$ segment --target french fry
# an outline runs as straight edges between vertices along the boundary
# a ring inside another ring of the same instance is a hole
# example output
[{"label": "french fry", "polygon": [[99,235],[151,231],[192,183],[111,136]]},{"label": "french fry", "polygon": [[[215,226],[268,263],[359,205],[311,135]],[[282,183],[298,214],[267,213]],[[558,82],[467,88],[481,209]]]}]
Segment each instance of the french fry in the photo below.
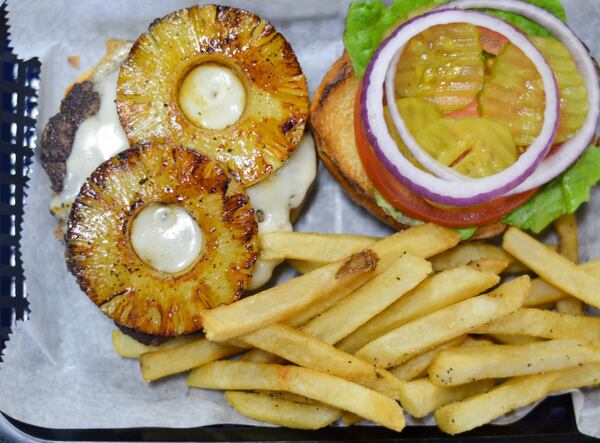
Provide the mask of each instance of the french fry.
[{"label": "french fry", "polygon": [[571,296],[561,299],[556,302],[556,308],[558,312],[571,315],[576,315],[581,316],[584,314],[583,307],[583,303],[575,297],[569,297]]},{"label": "french fry", "polygon": [[242,352],[240,348],[218,344],[203,338],[200,338],[193,341],[174,348],[163,349],[142,354],[140,358],[140,363],[142,378],[148,382],[171,375],[189,370],[200,365]]},{"label": "french fry", "polygon": [[473,262],[477,262],[483,260],[495,259],[503,262],[507,262],[507,266],[513,263],[515,259],[500,248],[491,244],[477,241],[478,242],[465,242],[450,250],[436,256],[431,259],[433,267],[436,272],[447,270],[460,265],[467,265]]},{"label": "french fry", "polygon": [[345,411],[344,411],[342,415],[342,419],[345,425],[347,426],[351,426],[364,420],[363,418],[355,414]]},{"label": "french fry", "polygon": [[508,267],[510,265],[510,261],[508,260],[496,258],[485,258],[470,262],[469,265],[479,270],[491,272],[497,275],[499,275],[505,271]]},{"label": "french fry", "polygon": [[431,313],[435,311],[477,295],[499,283],[499,277],[493,273],[480,271],[468,266],[460,266],[436,274],[427,279],[414,289],[338,343],[338,347],[348,352],[355,352],[366,344],[406,323]]},{"label": "french fry", "polygon": [[387,371],[376,368],[371,364],[342,351],[328,344],[324,343],[312,336],[282,324],[275,324],[240,337],[245,343],[281,357],[298,365],[334,375],[359,384],[379,392],[391,398],[396,398],[401,381]]},{"label": "french fry", "polygon": [[472,348],[457,347],[441,351],[432,362],[428,371],[429,377],[433,383],[438,385],[455,386],[482,379],[497,378],[505,378],[560,370],[588,363],[600,362],[600,347],[587,342],[572,340],[552,340],[520,345],[494,345]]},{"label": "french fry", "polygon": [[326,426],[337,420],[341,415],[341,410],[322,404],[312,404],[300,403],[287,400],[274,398],[265,393],[254,393],[234,391],[229,391],[225,393],[225,398],[232,407],[241,414],[253,419],[260,421],[290,428],[301,429],[318,429]]},{"label": "french fry", "polygon": [[442,344],[422,354],[416,356],[398,366],[390,369],[391,373],[401,380],[406,381],[412,380],[423,376],[427,373],[427,369],[437,353],[444,349],[456,346],[460,346],[465,340],[467,336],[460,336],[443,344]]},{"label": "french fry", "polygon": [[264,351],[260,349],[253,349],[241,355],[240,360],[258,363],[269,363],[282,364],[285,360],[280,357],[274,355]]},{"label": "french fry", "polygon": [[324,265],[323,263],[319,262],[314,262],[299,260],[290,259],[286,261],[295,268],[299,272],[302,274],[305,274],[314,270]]},{"label": "french fry", "polygon": [[406,253],[385,271],[374,278],[349,296],[302,327],[303,331],[318,338],[322,341],[329,344],[335,344],[382,311],[415,287],[425,279],[432,270],[430,263],[422,258]]},{"label": "french fry", "polygon": [[[524,303],[524,307],[533,307],[555,302],[563,298],[568,297],[566,293],[544,281],[542,278],[534,278],[532,281],[532,289],[530,294]],[[579,265],[579,268],[593,276],[600,278],[600,260],[593,260]]]},{"label": "french fry", "polygon": [[547,282],[569,294],[595,307],[600,307],[600,279],[591,275],[576,265],[560,255],[551,251],[541,243],[519,230],[513,227],[506,232],[503,239],[503,248],[523,262]]},{"label": "french fry", "polygon": [[[579,263],[579,258],[578,239],[575,214],[566,214],[555,220],[553,225],[559,239],[557,252],[575,264]],[[556,308],[558,312],[573,315],[583,315],[583,306],[580,300],[573,297],[567,297],[556,302]]]},{"label": "french fry", "polygon": [[519,377],[508,381],[484,393],[470,397],[464,400],[448,404],[436,410],[434,415],[438,426],[443,432],[453,435],[470,430],[488,423],[496,418],[520,407],[525,406],[543,398],[551,391],[553,383],[560,375],[556,372],[551,373]]},{"label": "french fry", "polygon": [[475,297],[441,309],[411,322],[407,323],[369,343],[359,350],[356,355],[380,367],[390,367],[401,363],[444,342],[464,334],[477,327],[515,311],[521,306],[530,289],[530,280],[528,276],[523,276],[504,284],[488,294]]},{"label": "french fry", "polygon": [[510,380],[485,393],[473,396],[465,400],[450,404],[442,407],[435,412],[436,421],[441,430],[450,434],[455,434],[467,431],[490,422],[495,419],[511,411],[535,402],[554,392],[558,392],[600,384],[600,364],[594,363],[564,370],[535,375],[519,377]]},{"label": "french fry", "polygon": [[261,258],[268,260],[292,259],[307,262],[324,264],[340,260],[352,254],[368,248],[376,242],[378,238],[359,235],[310,233],[300,232],[272,232],[260,236],[261,248]]},{"label": "french fry", "polygon": [[358,288],[369,279],[378,262],[378,255],[371,250],[367,250],[353,255],[344,261],[332,263],[307,274],[294,278],[276,286],[249,297],[244,298],[229,305],[225,305],[202,312],[202,321],[207,338],[212,341],[225,341],[268,325],[286,320],[298,313],[308,306],[343,288]]},{"label": "french fry", "polygon": [[125,334],[120,329],[114,329],[112,332],[112,344],[115,351],[120,357],[135,358],[139,358],[143,353],[176,347],[198,339],[198,336],[180,336],[166,342],[158,346],[151,346],[145,345]]},{"label": "french fry", "polygon": [[474,332],[481,334],[506,334],[536,337],[551,339],[569,339],[600,342],[600,317],[576,316],[538,309],[530,308],[522,308],[513,313],[479,328]]},{"label": "french fry", "polygon": [[418,418],[423,417],[440,407],[472,396],[490,390],[496,383],[492,380],[481,380],[458,386],[439,386],[434,384],[427,378],[421,378],[403,384],[399,392],[399,399],[403,408],[411,415]]},{"label": "french fry", "polygon": [[188,386],[199,388],[233,390],[252,390],[285,391],[306,397],[329,405],[339,409],[349,411],[396,431],[402,430],[405,424],[403,412],[400,406],[392,399],[355,383],[327,374],[310,369],[293,366],[287,366],[236,361],[220,361],[209,363],[193,370],[187,380]]},{"label": "french fry", "polygon": [[568,296],[564,292],[546,282],[538,277],[532,279],[532,286],[530,294],[526,299],[523,306],[526,307],[537,307],[553,303]]},{"label": "french fry", "polygon": [[[285,322],[287,324],[296,328],[304,325],[319,315],[328,310],[350,295],[356,290],[361,288],[345,287],[315,303],[309,306],[304,310]],[[377,269],[374,273],[377,274]]]},{"label": "french fry", "polygon": [[553,225],[559,239],[558,244],[557,252],[569,260],[574,263],[579,263],[579,256],[578,239],[575,214],[566,214],[555,220]]},{"label": "french fry", "polygon": [[[263,327],[270,324],[284,321],[298,314],[309,306],[344,288],[351,286],[358,288],[372,277],[372,266],[354,266],[354,272],[349,272],[352,268],[347,260],[329,264],[270,289],[228,305],[205,311],[202,316],[204,328],[208,339],[215,341],[223,341]],[[432,224],[424,224],[392,235],[373,244],[370,249],[378,259],[376,272],[383,272],[398,258],[406,252],[426,258],[456,245],[460,240],[458,232]]]}]

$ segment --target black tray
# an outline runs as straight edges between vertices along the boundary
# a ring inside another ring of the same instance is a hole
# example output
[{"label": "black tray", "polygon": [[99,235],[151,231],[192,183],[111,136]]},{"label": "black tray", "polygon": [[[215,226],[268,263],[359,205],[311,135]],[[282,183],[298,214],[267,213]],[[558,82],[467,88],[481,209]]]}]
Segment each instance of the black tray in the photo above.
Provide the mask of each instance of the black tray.
[{"label": "black tray", "polygon": [[[49,429],[18,421],[0,412],[0,442],[26,442],[32,439],[70,441],[314,441],[421,441],[436,442],[459,441],[518,442],[579,442],[596,441],[578,433],[569,394],[546,399],[522,421],[506,426],[485,426],[455,438],[449,437],[434,427],[408,427],[400,434],[380,427],[362,426],[328,428],[317,431],[300,431],[287,429],[231,425],[210,426],[186,429],[146,428],[118,429]],[[0,8],[0,97],[1,101],[0,114],[0,356],[14,321],[26,319],[28,314],[25,286],[19,244],[28,171],[35,145],[35,119],[37,107],[36,89],[41,66],[37,59],[19,61],[10,48],[5,3]]]}]

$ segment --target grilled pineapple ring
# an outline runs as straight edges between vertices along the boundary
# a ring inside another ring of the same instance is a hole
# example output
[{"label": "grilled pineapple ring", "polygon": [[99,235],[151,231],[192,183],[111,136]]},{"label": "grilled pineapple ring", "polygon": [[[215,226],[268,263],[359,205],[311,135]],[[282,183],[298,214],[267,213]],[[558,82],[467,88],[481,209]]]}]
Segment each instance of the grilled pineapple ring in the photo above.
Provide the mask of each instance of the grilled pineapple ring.
[{"label": "grilled pineapple ring", "polygon": [[[149,28],[149,32],[139,37],[121,68],[118,81],[117,104],[120,121],[131,143],[137,144],[149,139],[161,141],[172,141],[195,150],[226,165],[232,175],[245,186],[254,184],[276,171],[293,152],[303,134],[308,114],[308,92],[307,83],[292,48],[282,35],[278,33],[270,23],[247,11],[223,6],[208,5],[176,11],[153,23]],[[244,84],[246,94],[244,111],[236,122],[222,129],[208,129],[195,124],[184,115],[178,101],[180,87],[187,74],[202,64],[217,64],[230,68]]]},{"label": "grilled pineapple ring", "polygon": [[[72,209],[66,232],[67,263],[82,289],[103,312],[119,324],[147,334],[162,335],[176,335],[194,332],[201,327],[200,312],[208,308],[231,302],[240,297],[250,280],[258,251],[258,231],[256,217],[242,186],[230,177],[219,164],[191,150],[159,144],[152,144],[141,148],[132,148],[113,157],[97,168],[83,185]],[[135,254],[129,234],[133,220],[142,209],[153,203],[177,204],[192,216],[203,232],[204,247],[196,261],[181,272],[174,274],[157,271]]]}]

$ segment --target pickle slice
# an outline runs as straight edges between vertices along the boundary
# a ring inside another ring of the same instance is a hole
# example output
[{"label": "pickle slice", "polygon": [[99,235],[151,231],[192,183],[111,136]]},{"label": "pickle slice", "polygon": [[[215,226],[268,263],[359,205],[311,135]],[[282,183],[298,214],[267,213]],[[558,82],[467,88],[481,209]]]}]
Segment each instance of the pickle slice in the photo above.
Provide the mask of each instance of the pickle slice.
[{"label": "pickle slice", "polygon": [[[503,49],[494,62],[490,76],[486,81],[479,98],[479,102],[482,116],[492,119],[503,124],[509,128],[518,146],[530,146],[541,131],[545,101],[542,81],[532,62],[517,48],[509,43]],[[532,37],[532,41],[545,57],[556,76],[560,94],[560,107],[559,126],[554,143],[559,143],[573,136],[582,126],[588,112],[587,95],[584,82],[566,48],[556,38]]]},{"label": "pickle slice", "polygon": [[415,138],[421,147],[434,158],[443,164],[451,167],[458,172],[473,178],[479,178],[495,174],[507,168],[517,160],[518,156],[516,145],[508,128],[490,119],[479,117],[466,117],[459,120],[447,118],[440,119],[418,131]]},{"label": "pickle slice", "polygon": [[536,37],[531,37],[532,41],[548,61],[556,77],[560,93],[560,115],[558,128],[555,143],[560,143],[574,136],[584,124],[588,111],[588,98],[584,80],[578,70],[568,50],[556,38]]},{"label": "pickle slice", "polygon": [[395,79],[396,94],[400,97],[421,97],[435,103],[441,111],[454,111],[465,107],[480,93],[484,79],[484,63],[478,29],[470,24],[459,23],[453,24],[433,26],[409,41],[399,61]]},{"label": "pickle slice", "polygon": [[[420,98],[411,98],[396,99],[396,103],[399,112],[413,136],[421,129],[442,118],[442,113],[435,104]],[[395,127],[389,111],[388,104],[384,109],[384,116],[389,130],[392,136],[403,156],[413,163],[416,167],[423,168],[414,158],[400,137]]]}]

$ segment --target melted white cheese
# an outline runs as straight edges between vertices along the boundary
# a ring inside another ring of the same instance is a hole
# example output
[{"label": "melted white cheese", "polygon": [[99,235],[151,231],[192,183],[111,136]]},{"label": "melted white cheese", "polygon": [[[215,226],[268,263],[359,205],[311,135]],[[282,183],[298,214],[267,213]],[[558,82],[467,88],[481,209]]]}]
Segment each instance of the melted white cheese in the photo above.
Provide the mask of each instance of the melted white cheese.
[{"label": "melted white cheese", "polygon": [[81,123],[76,132],[71,152],[66,163],[66,173],[62,192],[53,196],[52,207],[57,209],[56,214],[62,207],[68,211],[84,182],[99,165],[117,153],[129,148],[128,140],[125,133],[120,124],[115,102],[118,71],[118,69],[94,83],[94,87],[100,98],[100,105],[97,113]]},{"label": "melted white cheese", "polygon": [[179,206],[170,204],[151,204],[141,210],[132,223],[130,235],[132,246],[137,255],[147,264],[159,271],[170,273],[177,273],[186,269],[196,261],[203,246],[203,233],[194,219],[185,209]]},{"label": "melted white cheese", "polygon": [[[263,234],[276,231],[292,231],[293,227],[290,221],[290,210],[298,207],[303,201],[316,175],[317,167],[314,138],[307,132],[293,154],[276,173],[259,183],[246,189],[259,220],[259,233]],[[255,289],[265,284],[270,278],[274,269],[281,261],[258,260],[253,276],[248,289]]]},{"label": "melted white cheese", "polygon": [[214,63],[207,63],[198,66],[188,73],[182,82],[179,92],[179,104],[185,116],[195,124],[208,129],[219,130],[237,122],[245,109],[245,89],[241,81],[233,71],[225,66]]},{"label": "melted white cheese", "polygon": [[[63,191],[53,197],[51,210],[57,216],[63,219],[68,218],[71,206],[83,183],[95,168],[113,155],[128,148],[128,142],[119,120],[115,102],[118,69],[95,79],[95,88],[100,96],[100,108],[98,113],[84,121],[77,130],[72,150],[67,162],[67,171]],[[259,234],[277,231],[293,231],[290,220],[290,210],[299,207],[316,176],[316,157],[314,140],[308,131],[294,153],[276,173],[259,183],[247,189],[251,202],[259,217]],[[266,261],[259,258],[249,289],[255,289],[266,283],[270,278],[274,269],[281,261]]]}]

